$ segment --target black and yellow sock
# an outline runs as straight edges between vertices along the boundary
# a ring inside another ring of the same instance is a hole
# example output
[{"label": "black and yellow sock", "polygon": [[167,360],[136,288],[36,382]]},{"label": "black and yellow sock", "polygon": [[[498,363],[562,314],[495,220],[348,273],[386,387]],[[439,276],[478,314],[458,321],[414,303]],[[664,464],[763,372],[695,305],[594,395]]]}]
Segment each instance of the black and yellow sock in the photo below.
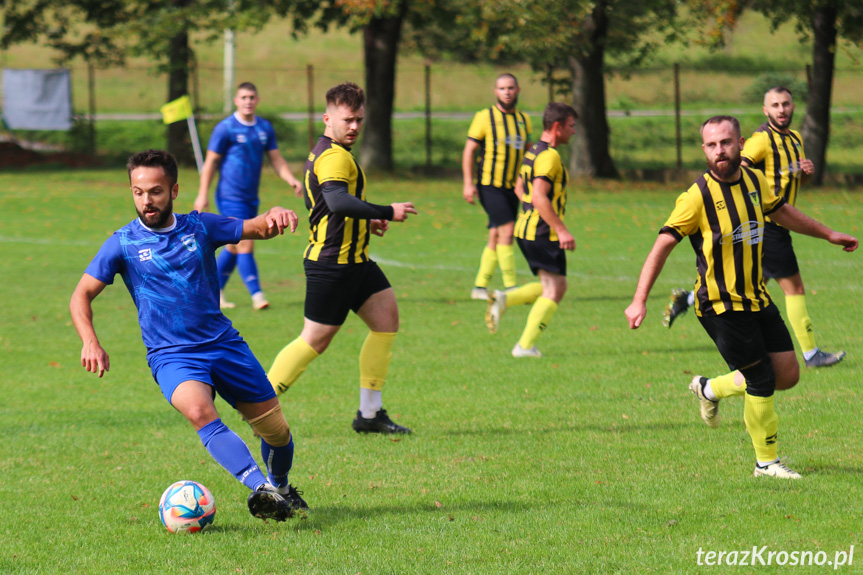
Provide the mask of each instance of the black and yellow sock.
[{"label": "black and yellow sock", "polygon": [[808,314],[806,306],[805,295],[786,295],[786,308],[789,322],[802,351],[804,353],[811,351],[816,348],[816,343],[811,320]]},{"label": "black and yellow sock", "polygon": [[710,388],[716,399],[721,399],[734,396],[741,396],[745,394],[746,388],[745,379],[742,384],[738,385],[736,381],[738,371],[734,371],[714,378],[710,378]]},{"label": "black and yellow sock", "polygon": [[498,265],[498,259],[497,252],[486,246],[483,251],[481,258],[479,270],[475,280],[475,286],[487,288],[489,285],[493,276],[494,272]]},{"label": "black and yellow sock", "polygon": [[506,307],[508,308],[522,305],[533,304],[542,294],[542,286],[540,282],[532,282],[506,292]]},{"label": "black and yellow sock", "polygon": [[753,444],[757,460],[761,462],[771,462],[778,459],[777,435],[778,431],[778,417],[774,410],[774,396],[766,397],[753,396],[746,393],[744,407],[744,421]]},{"label": "black and yellow sock", "polygon": [[386,333],[370,331],[365,341],[359,356],[360,380],[360,388],[380,391],[385,383],[392,355],[391,350],[397,333]]},{"label": "black and yellow sock", "polygon": [[527,320],[525,328],[521,337],[518,342],[523,349],[531,349],[535,345],[541,334],[546,328],[555,314],[558,308],[558,304],[549,298],[543,297],[539,297],[532,307]]},{"label": "black and yellow sock", "polygon": [[319,355],[302,337],[298,337],[282,349],[277,356],[268,374],[268,378],[277,394],[283,393],[295,382],[308,366]]},{"label": "black and yellow sock", "polygon": [[505,245],[498,243],[496,247],[496,251],[498,262],[502,275],[503,284],[505,288],[510,288],[516,286],[516,274],[514,248],[512,244]]}]

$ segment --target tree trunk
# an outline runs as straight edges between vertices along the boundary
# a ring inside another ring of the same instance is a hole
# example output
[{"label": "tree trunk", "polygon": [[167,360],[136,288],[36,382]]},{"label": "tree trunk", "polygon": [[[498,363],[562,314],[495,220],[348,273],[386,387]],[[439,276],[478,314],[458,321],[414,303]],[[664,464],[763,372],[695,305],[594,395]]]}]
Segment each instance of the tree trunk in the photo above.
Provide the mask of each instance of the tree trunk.
[{"label": "tree trunk", "polygon": [[[191,56],[187,32],[183,31],[174,36],[170,42],[168,58],[169,64],[168,95],[168,101],[172,101],[188,93],[189,67]],[[168,127],[168,135],[167,148],[176,158],[180,165],[195,165],[194,154],[186,121],[172,123]],[[186,5],[189,0],[175,0],[175,5]]]},{"label": "tree trunk", "polygon": [[393,168],[392,139],[392,116],[394,104],[397,50],[404,16],[404,3],[397,16],[382,18],[373,18],[364,29],[364,53],[367,102],[365,108],[365,123],[361,151],[361,162],[364,167],[389,171]]},{"label": "tree trunk", "polygon": [[574,176],[613,178],[620,177],[609,152],[609,128],[606,116],[606,101],[604,85],[604,46],[607,35],[608,22],[606,12],[606,2],[600,1],[596,5],[591,15],[587,17],[583,26],[589,38],[587,52],[569,55],[568,60],[572,81],[573,106],[578,114],[577,128],[571,144],[570,170]]},{"label": "tree trunk", "polygon": [[826,153],[829,139],[830,121],[830,110],[835,61],[837,10],[829,5],[822,5],[815,8],[812,25],[814,38],[812,76],[806,112],[802,126],[805,155],[814,162],[814,172],[809,183],[814,186],[822,186],[826,165]]}]

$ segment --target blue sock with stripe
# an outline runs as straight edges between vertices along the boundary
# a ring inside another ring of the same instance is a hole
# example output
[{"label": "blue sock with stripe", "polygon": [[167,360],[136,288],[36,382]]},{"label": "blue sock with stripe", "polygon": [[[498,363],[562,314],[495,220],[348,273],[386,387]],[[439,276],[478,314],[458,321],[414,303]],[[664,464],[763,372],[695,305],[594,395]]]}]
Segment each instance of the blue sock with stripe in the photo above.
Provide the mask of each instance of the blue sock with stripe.
[{"label": "blue sock with stripe", "polygon": [[288,486],[288,475],[292,467],[294,452],[294,444],[292,436],[287,445],[280,447],[275,447],[270,445],[264,440],[261,441],[261,451],[263,459],[268,470],[268,477],[271,484],[277,488],[282,488]]},{"label": "blue sock with stripe", "polygon": [[266,479],[255,461],[248,447],[240,437],[217,418],[202,428],[197,432],[202,442],[210,454],[219,464],[250,489],[254,490],[260,485],[266,482]]},{"label": "blue sock with stripe", "polygon": [[237,254],[237,267],[241,278],[251,295],[253,295],[261,290],[258,274],[258,270],[253,252],[244,254]]},{"label": "blue sock with stripe", "polygon": [[223,289],[237,264],[237,255],[225,249],[223,249],[217,258],[217,270],[218,272],[220,289]]}]

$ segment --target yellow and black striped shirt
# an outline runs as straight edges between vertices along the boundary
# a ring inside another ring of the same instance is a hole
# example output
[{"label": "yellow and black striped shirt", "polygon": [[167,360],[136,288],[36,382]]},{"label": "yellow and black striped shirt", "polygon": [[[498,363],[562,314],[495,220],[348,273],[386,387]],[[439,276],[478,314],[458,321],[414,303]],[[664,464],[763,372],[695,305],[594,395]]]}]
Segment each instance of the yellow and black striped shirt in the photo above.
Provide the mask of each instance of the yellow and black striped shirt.
[{"label": "yellow and black striped shirt", "polygon": [[547,143],[543,141],[539,141],[531,147],[525,156],[520,172],[524,185],[524,194],[522,200],[522,210],[515,224],[514,237],[532,241],[546,236],[550,241],[558,241],[558,237],[555,231],[540,216],[539,211],[533,207],[533,184],[536,179],[542,179],[548,182],[551,186],[548,196],[555,213],[561,220],[565,220],[566,204],[566,187],[568,179],[568,173],[563,165],[558,151]]},{"label": "yellow and black striped shirt", "polygon": [[767,122],[761,126],[755,131],[750,139],[746,141],[741,154],[743,158],[749,161],[751,166],[763,172],[768,181],[772,184],[775,194],[783,198],[791,205],[795,205],[801,183],[802,171],[800,165],[805,158],[801,136],[797,131],[791,130],[789,134],[785,134],[775,129]]},{"label": "yellow and black striped shirt", "polygon": [[345,182],[348,187],[348,193],[364,201],[365,174],[348,149],[326,136],[321,136],[306,161],[304,178],[305,190],[305,204],[309,211],[310,231],[309,244],[304,253],[304,258],[308,260],[341,264],[360,263],[368,261],[369,227],[369,219],[357,219],[333,213],[328,207],[323,197],[322,185],[329,181]]},{"label": "yellow and black striped shirt", "polygon": [[695,284],[696,313],[700,316],[718,315],[727,311],[759,311],[773,303],[764,285],[761,262],[764,216],[780,208],[786,201],[777,196],[761,172],[741,166],[741,179],[732,183],[719,182],[708,171],[686,191],[678,197],[675,208],[660,232],[670,233],[679,241],[688,235],[696,255],[697,277]]},{"label": "yellow and black striped shirt", "polygon": [[481,145],[477,160],[475,179],[478,185],[485,185],[505,189],[513,189],[532,128],[529,116],[517,110],[512,113],[504,113],[496,105],[476,113],[468,132],[468,138],[477,142]]}]

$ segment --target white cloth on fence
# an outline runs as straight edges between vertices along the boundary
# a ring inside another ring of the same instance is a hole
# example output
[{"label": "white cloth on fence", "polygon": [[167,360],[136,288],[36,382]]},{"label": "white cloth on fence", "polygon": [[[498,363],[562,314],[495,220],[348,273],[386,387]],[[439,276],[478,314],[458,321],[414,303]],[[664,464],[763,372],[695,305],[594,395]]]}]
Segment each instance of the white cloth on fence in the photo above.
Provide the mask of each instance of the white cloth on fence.
[{"label": "white cloth on fence", "polygon": [[60,131],[69,130],[72,126],[72,103],[70,70],[66,69],[3,69],[2,94],[3,98],[2,115],[4,122],[10,129],[29,130],[55,130]]}]

